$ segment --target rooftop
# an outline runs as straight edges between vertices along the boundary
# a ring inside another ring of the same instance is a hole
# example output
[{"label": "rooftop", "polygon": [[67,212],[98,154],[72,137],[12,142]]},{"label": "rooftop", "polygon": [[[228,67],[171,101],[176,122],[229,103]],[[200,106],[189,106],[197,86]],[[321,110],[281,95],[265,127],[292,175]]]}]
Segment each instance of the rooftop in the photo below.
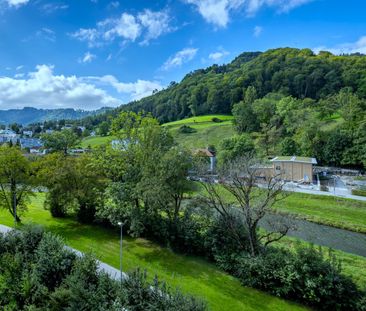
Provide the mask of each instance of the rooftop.
[{"label": "rooftop", "polygon": [[271,162],[289,162],[304,163],[317,164],[317,160],[314,158],[308,157],[290,156],[278,156],[271,160]]},{"label": "rooftop", "polygon": [[212,152],[207,149],[197,149],[195,150],[194,151],[194,155],[198,156],[202,156],[213,157],[215,156]]}]

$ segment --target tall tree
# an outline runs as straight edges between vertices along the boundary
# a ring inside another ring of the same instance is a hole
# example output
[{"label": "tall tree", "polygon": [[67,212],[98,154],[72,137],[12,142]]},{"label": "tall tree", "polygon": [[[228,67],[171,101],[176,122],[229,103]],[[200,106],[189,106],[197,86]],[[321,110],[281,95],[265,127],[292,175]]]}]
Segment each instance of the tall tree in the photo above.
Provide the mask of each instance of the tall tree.
[{"label": "tall tree", "polygon": [[27,158],[22,154],[20,150],[15,147],[8,147],[4,145],[0,147],[0,207],[7,209],[15,219],[15,222],[20,222],[20,214],[26,210],[26,204],[32,194],[32,181],[31,164]]},{"label": "tall tree", "polygon": [[[239,231],[242,227],[236,225],[237,218],[242,222],[249,244],[249,251],[252,256],[258,255],[262,248],[284,237],[290,228],[290,226],[284,222],[271,222],[272,231],[264,232],[259,231],[259,224],[271,211],[274,204],[287,196],[283,189],[284,184],[279,178],[263,170],[263,164],[257,159],[249,154],[249,155],[239,158],[223,166],[219,175],[219,179],[223,181],[220,186],[216,184],[215,179],[209,177],[205,182],[201,182],[202,187],[206,190],[201,200],[209,207],[223,217],[227,226],[227,230],[231,230],[232,236],[237,237],[238,248],[247,249],[246,242],[241,239],[242,235]],[[226,198],[232,198],[230,202]]]},{"label": "tall tree", "polygon": [[74,147],[80,142],[79,138],[72,130],[66,129],[65,130],[53,132],[54,133],[46,134],[42,135],[42,139],[44,143],[45,148],[49,149],[52,152],[63,152],[65,156],[66,155],[67,155],[69,150]]}]

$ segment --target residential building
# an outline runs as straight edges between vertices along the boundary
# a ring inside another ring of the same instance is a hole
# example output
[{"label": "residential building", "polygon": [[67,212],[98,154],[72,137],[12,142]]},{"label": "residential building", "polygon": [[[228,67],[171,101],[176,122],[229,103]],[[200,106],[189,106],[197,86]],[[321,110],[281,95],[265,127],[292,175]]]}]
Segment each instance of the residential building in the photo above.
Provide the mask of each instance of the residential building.
[{"label": "residential building", "polygon": [[32,138],[22,138],[21,140],[20,138],[20,143],[21,149],[38,149],[44,146],[41,140],[40,139]]}]

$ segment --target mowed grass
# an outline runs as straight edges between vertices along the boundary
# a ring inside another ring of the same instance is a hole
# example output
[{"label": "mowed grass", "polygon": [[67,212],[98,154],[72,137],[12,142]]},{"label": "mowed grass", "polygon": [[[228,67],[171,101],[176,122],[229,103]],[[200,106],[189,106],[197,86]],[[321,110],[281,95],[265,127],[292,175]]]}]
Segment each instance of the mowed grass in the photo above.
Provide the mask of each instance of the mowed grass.
[{"label": "mowed grass", "polygon": [[[157,275],[161,280],[165,280],[169,286],[180,288],[184,292],[205,300],[211,310],[228,310],[233,311],[238,310],[307,310],[306,308],[297,304],[280,299],[251,288],[241,286],[239,281],[216,268],[213,264],[199,258],[188,256],[178,255],[145,239],[137,239],[126,237],[123,242],[124,246],[123,265],[125,272],[139,267],[146,269],[150,276]],[[63,219],[56,219],[51,217],[49,212],[43,209],[44,194],[38,194],[32,200],[28,211],[23,217],[23,223],[35,223],[43,225],[46,229],[63,237],[68,245],[84,252],[93,252],[98,259],[119,269],[119,232],[97,226],[80,224],[71,218]],[[14,225],[12,219],[6,211],[0,210],[0,223],[10,226]]]},{"label": "mowed grass", "polygon": [[291,214],[303,219],[335,227],[363,233],[366,233],[366,202],[329,196],[314,195],[298,193],[291,193],[290,196],[276,204],[275,208],[278,212]]},{"label": "mowed grass", "polygon": [[82,148],[87,148],[89,147],[94,148],[103,145],[108,144],[115,138],[112,136],[96,136],[92,137],[88,137],[83,139],[81,143]]}]

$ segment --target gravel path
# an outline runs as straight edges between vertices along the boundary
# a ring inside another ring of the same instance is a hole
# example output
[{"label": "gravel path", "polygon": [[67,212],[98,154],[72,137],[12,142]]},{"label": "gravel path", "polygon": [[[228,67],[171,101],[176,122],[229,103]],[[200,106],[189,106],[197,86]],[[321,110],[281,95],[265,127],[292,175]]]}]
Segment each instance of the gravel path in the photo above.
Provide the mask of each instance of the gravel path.
[{"label": "gravel path", "polygon": [[[120,271],[117,269],[107,264],[100,261],[97,261],[99,266],[99,271],[105,272],[107,274],[113,279],[118,280],[120,280]],[[11,228],[0,224],[0,232],[5,234],[13,229]],[[72,251],[78,256],[82,256],[84,254],[83,253],[77,250],[70,247],[66,246],[66,248]],[[123,273],[123,277],[124,279],[128,278],[128,277],[126,273]],[[119,256],[119,254],[116,254],[116,256]]]}]

